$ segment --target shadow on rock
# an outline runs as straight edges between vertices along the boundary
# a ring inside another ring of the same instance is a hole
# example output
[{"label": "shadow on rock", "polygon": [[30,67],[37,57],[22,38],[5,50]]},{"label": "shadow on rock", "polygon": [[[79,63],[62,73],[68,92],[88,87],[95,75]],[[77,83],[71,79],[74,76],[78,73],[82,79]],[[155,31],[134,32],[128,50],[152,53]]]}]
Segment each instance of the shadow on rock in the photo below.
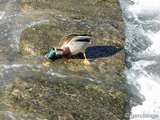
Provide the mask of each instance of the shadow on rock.
[{"label": "shadow on rock", "polygon": [[[115,46],[90,46],[92,47],[88,47],[86,50],[86,54],[88,59],[92,59],[101,58],[108,57],[113,55],[120,51],[120,50],[124,48],[118,48]],[[74,58],[79,59],[84,59],[84,57],[82,53],[79,53],[75,55]],[[54,61],[65,57],[65,58],[68,56],[55,56],[52,58],[50,59]]]},{"label": "shadow on rock", "polygon": [[115,54],[124,48],[118,48],[115,46],[90,46],[92,47],[88,47],[86,50],[87,58],[92,59],[100,58],[107,57],[111,56]]}]

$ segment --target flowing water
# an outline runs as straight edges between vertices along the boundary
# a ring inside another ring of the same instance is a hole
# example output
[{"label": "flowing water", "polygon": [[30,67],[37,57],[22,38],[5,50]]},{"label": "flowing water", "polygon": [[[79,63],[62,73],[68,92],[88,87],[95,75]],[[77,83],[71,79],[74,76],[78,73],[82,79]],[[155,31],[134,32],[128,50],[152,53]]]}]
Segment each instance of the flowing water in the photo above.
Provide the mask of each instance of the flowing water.
[{"label": "flowing water", "polygon": [[125,29],[126,40],[125,47],[127,51],[127,55],[126,62],[127,64],[126,73],[128,84],[129,84],[131,89],[130,90],[131,98],[130,103],[132,107],[131,109],[131,113],[126,113],[126,117],[130,117],[130,119],[137,120],[159,120],[160,118],[160,62],[160,46],[159,48],[160,41],[159,43],[160,35],[160,13],[159,15],[160,7],[160,1],[158,0],[120,0],[121,6],[123,10],[123,14],[125,22],[126,22],[126,31]]}]

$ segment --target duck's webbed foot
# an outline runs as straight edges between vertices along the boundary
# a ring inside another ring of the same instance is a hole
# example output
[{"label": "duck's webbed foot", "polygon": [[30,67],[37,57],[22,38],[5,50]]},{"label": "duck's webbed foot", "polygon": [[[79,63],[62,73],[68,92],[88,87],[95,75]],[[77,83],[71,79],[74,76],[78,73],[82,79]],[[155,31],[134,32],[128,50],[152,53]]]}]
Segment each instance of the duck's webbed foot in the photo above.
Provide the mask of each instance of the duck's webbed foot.
[{"label": "duck's webbed foot", "polygon": [[87,59],[86,58],[83,62],[83,64],[88,65],[90,65],[91,64],[89,60]]}]

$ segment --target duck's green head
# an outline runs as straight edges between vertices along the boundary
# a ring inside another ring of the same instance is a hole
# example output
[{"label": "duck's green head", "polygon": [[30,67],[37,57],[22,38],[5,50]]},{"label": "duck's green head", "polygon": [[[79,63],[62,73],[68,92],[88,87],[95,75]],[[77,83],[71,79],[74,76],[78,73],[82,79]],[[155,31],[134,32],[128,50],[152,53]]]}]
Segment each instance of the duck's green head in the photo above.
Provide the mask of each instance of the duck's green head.
[{"label": "duck's green head", "polygon": [[56,50],[54,49],[50,51],[49,52],[46,56],[48,60],[49,59],[54,58],[52,57],[56,55]]}]

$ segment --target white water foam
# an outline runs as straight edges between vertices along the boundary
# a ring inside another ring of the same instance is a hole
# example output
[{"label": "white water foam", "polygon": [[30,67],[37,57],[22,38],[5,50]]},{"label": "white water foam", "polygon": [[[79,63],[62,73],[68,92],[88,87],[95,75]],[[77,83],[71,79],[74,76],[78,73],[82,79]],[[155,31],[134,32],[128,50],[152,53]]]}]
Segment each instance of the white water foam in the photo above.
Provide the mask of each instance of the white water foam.
[{"label": "white water foam", "polygon": [[[6,120],[26,120],[26,119],[30,120],[34,120],[32,119],[37,120],[48,120],[46,119],[41,119],[37,117],[31,116],[30,116],[26,114],[20,114],[14,113],[10,111],[0,111],[0,114],[4,115],[6,117],[0,119],[5,119],[7,116],[8,119]],[[28,119],[28,116],[31,118]]]},{"label": "white water foam", "polygon": [[[159,59],[160,57],[160,46],[159,48],[160,42],[160,13],[159,15],[160,7],[160,0],[132,0],[128,1],[124,0],[118,0],[120,1],[124,16],[124,19],[126,23],[127,28],[125,33],[126,35],[126,49],[129,53],[127,58],[127,62],[131,64],[131,67],[127,68],[126,71],[127,80],[129,85],[134,86],[139,93],[134,93],[139,94],[140,92],[141,99],[144,100],[142,103],[135,106],[131,108],[131,114],[126,114],[126,117],[130,117],[130,120],[160,120],[160,73],[159,75],[160,63]],[[134,91],[136,90],[132,90],[130,91]]]},{"label": "white water foam", "polygon": [[5,12],[5,11],[1,12],[0,13],[0,19],[3,19]]},{"label": "white water foam", "polygon": [[51,67],[50,70],[47,71],[47,74],[50,74],[59,78],[66,78],[67,76],[62,74],[56,73]]},{"label": "white water foam", "polygon": [[146,51],[157,55],[160,55],[160,45],[159,47],[160,43],[160,31],[157,31],[159,32],[149,34],[148,37],[153,41],[154,41],[152,45],[149,47],[148,48]]},{"label": "white water foam", "polygon": [[[30,23],[25,26],[21,26],[21,29],[17,29],[19,30],[15,29],[12,34],[14,36],[12,36],[15,41],[13,41],[13,42],[10,46],[15,49],[16,47],[18,51],[19,47],[20,35],[25,28],[40,24],[45,23],[47,24],[49,21],[50,20],[41,20],[39,21],[35,21]],[[33,52],[32,54],[34,54]]]}]

